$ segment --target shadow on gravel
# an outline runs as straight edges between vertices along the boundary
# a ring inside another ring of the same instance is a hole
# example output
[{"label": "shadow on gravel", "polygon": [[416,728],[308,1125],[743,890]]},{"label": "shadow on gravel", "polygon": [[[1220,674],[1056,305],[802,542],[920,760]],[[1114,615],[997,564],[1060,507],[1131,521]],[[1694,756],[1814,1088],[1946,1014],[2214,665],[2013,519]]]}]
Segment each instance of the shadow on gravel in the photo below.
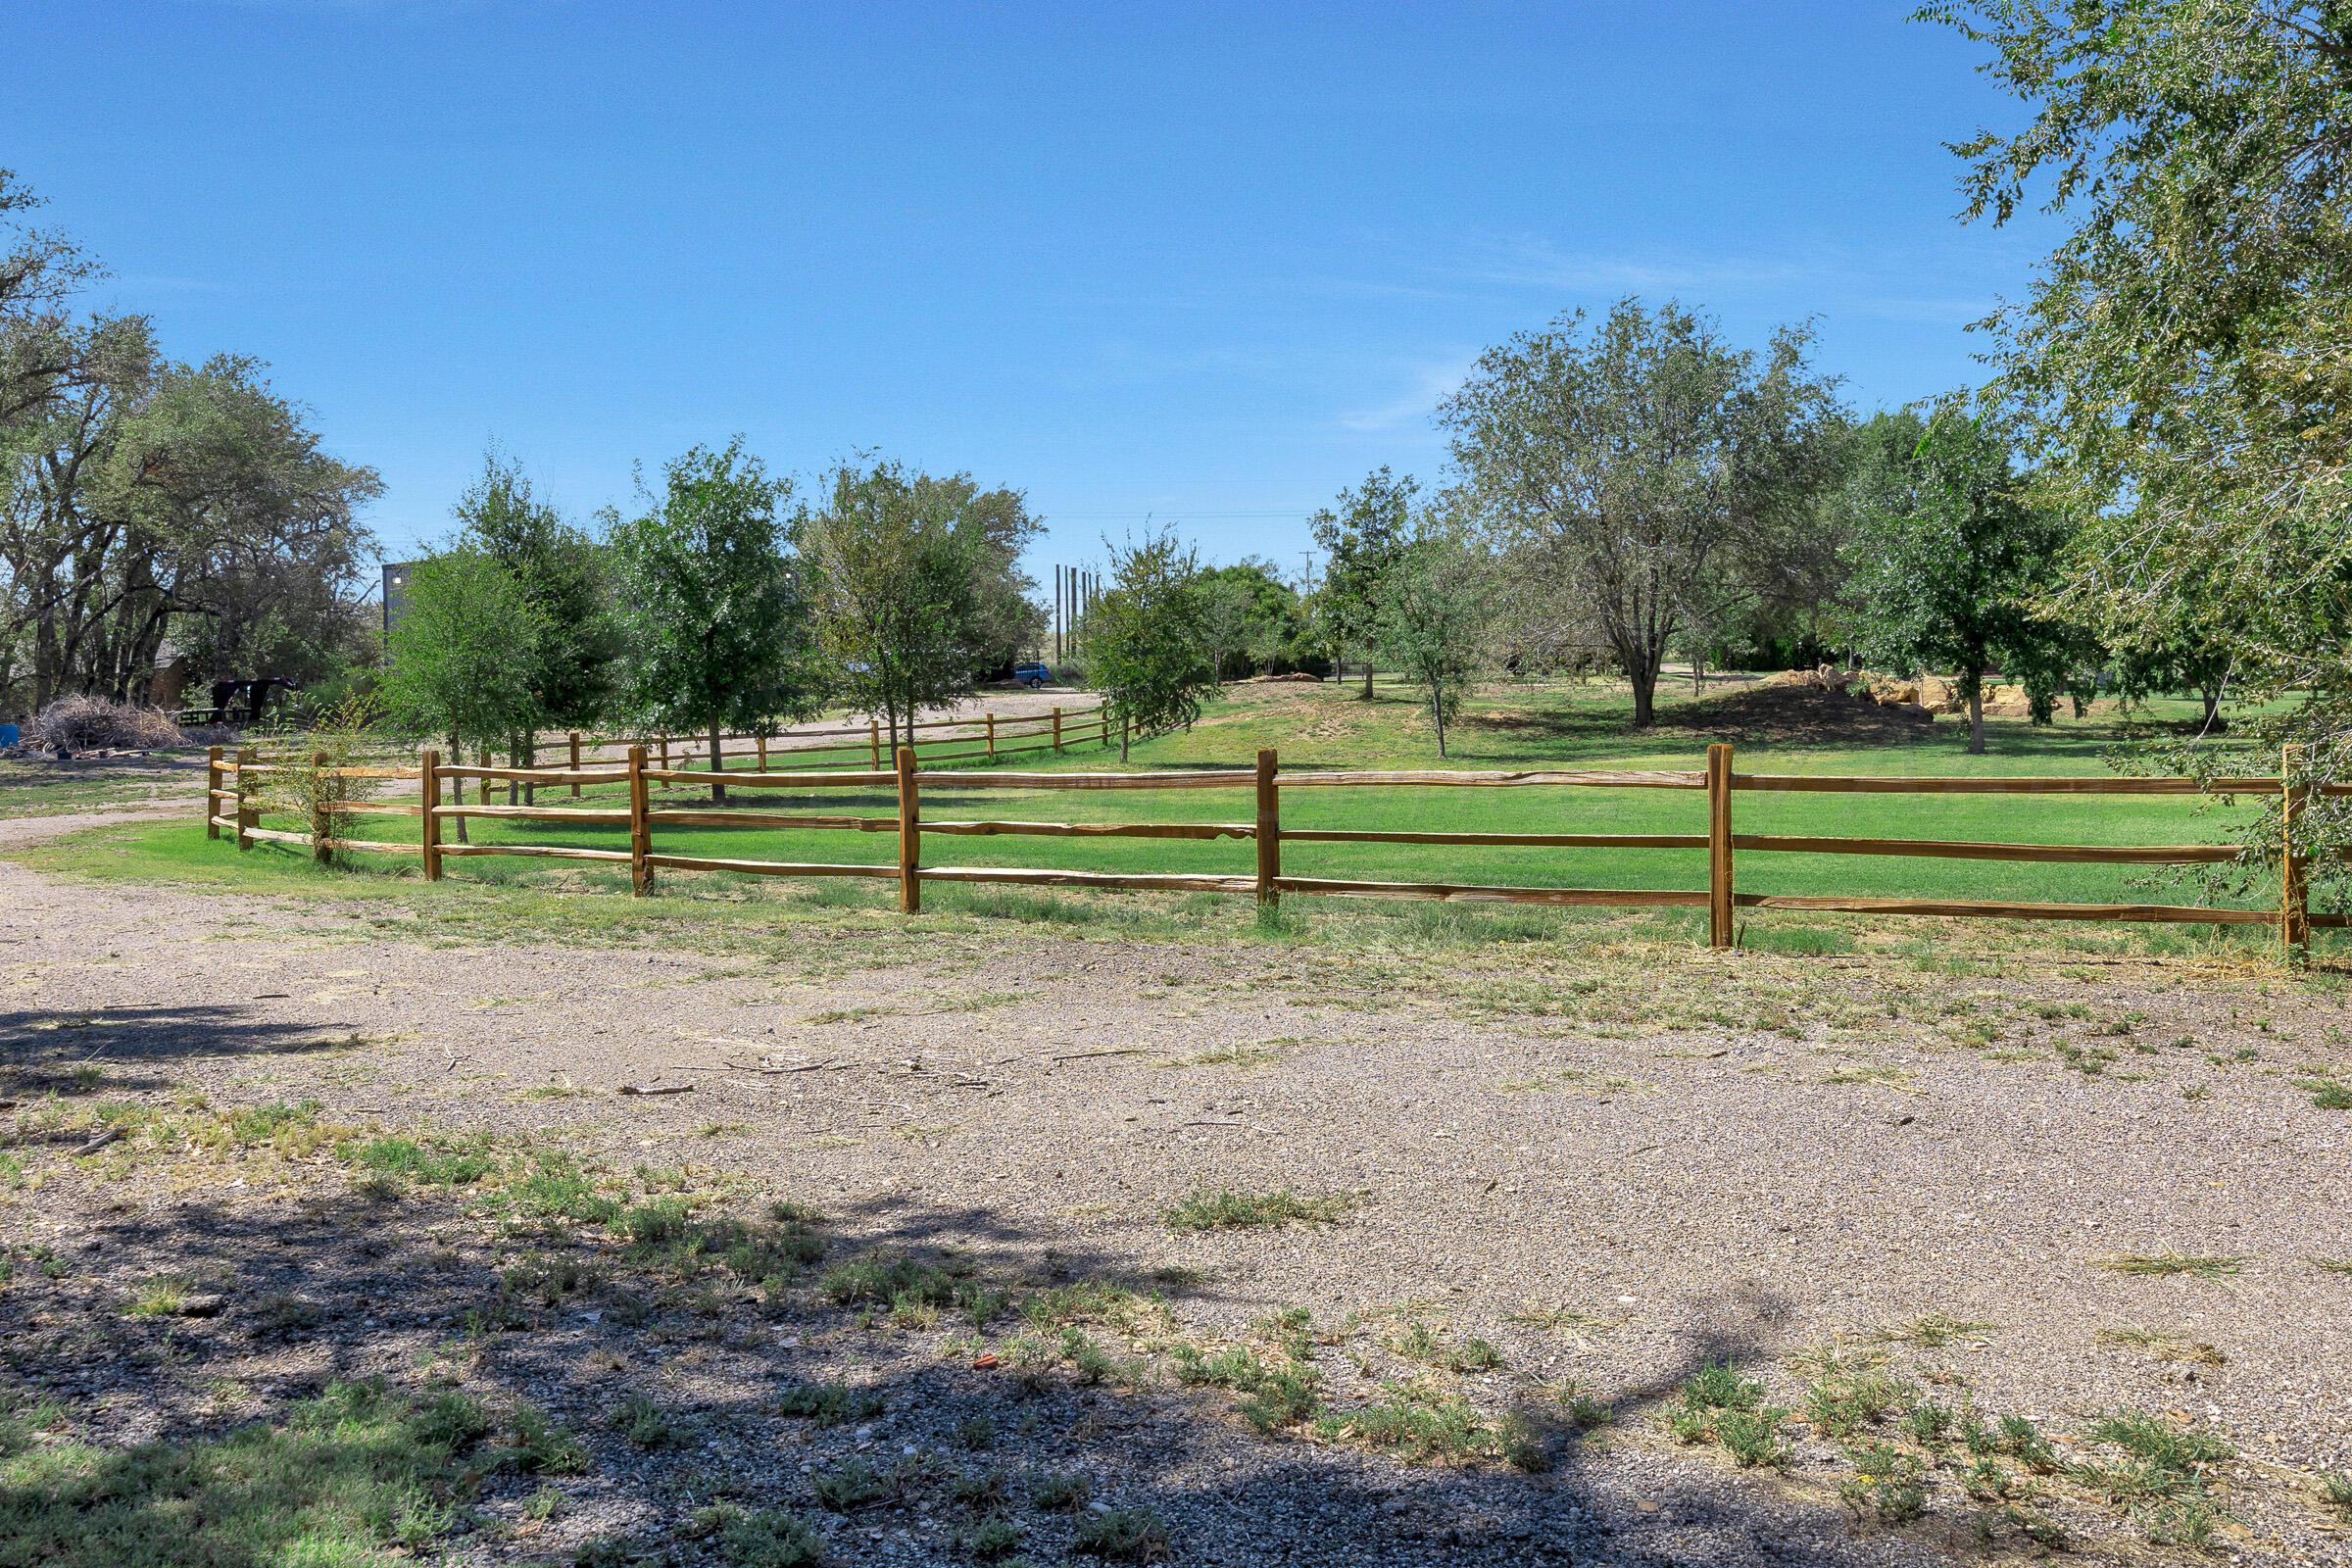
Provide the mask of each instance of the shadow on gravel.
[{"label": "shadow on gravel", "polygon": [[[338,1380],[375,1378],[422,1392],[437,1368],[500,1413],[526,1399],[585,1443],[588,1462],[576,1476],[474,1464],[454,1524],[424,1554],[451,1563],[711,1564],[804,1560],[736,1554],[726,1521],[779,1509],[815,1530],[832,1564],[1152,1561],[1237,1564],[1829,1564],[1933,1559],[1897,1538],[1856,1539],[1833,1511],[1784,1501],[1710,1465],[1642,1452],[1624,1439],[1692,1370],[1766,1354],[1783,1306],[1767,1294],[1729,1298],[1649,1386],[1619,1393],[1615,1441],[1597,1445],[1549,1429],[1545,1470],[1426,1465],[1250,1430],[1223,1393],[1190,1393],[1063,1364],[1017,1370],[1009,1321],[981,1341],[962,1320],[894,1325],[888,1307],[829,1304],[808,1275],[775,1291],[633,1261],[603,1227],[505,1233],[458,1197],[370,1200],[338,1187],[306,1200],[143,1206],[58,1229],[53,1263],[0,1291],[0,1397],[56,1396],[74,1433],[102,1446],[69,1490],[0,1467],[0,1520],[105,1503],[123,1561],[224,1563],[279,1559],[191,1551],[190,1518],[276,1507],[276,1479],[212,1463],[162,1463],[128,1445],[255,1437]],[[839,1224],[826,1262],[982,1235],[1072,1281],[1125,1277],[1111,1258],[1055,1250],[981,1208]],[[143,1316],[129,1308],[141,1280],[178,1280],[180,1306]],[[217,1491],[192,1514],[185,1490],[199,1476]],[[552,1486],[562,1505],[532,1509]]]},{"label": "shadow on gravel", "polygon": [[329,1034],[337,1025],[275,1023],[257,1017],[243,1006],[112,1006],[84,1011],[0,1010],[0,1099],[172,1088],[183,1080],[168,1069],[186,1060],[347,1049],[348,1041]]}]

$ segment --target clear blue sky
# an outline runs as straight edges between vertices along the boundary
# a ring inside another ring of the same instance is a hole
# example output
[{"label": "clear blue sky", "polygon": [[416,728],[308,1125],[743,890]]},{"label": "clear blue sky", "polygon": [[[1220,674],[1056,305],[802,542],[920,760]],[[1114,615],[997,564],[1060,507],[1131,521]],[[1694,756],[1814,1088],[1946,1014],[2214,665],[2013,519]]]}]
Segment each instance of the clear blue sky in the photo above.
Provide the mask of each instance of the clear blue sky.
[{"label": "clear blue sky", "polygon": [[15,0],[0,38],[0,160],[50,198],[46,220],[77,235],[115,270],[97,302],[151,313],[179,358],[229,349],[265,358],[339,456],[377,466],[389,487],[370,519],[394,556],[445,531],[450,504],[497,439],[570,512],[631,501],[631,468],[741,431],[775,469],[806,474],[859,448],[1025,489],[1053,530],[1031,564],[1079,560],[1149,515],[1180,526],[1219,562],[1258,552],[1297,571],[1306,514],[1376,464],[1435,476],[1445,459],[1429,411],[1485,344],[1628,292],[1703,306],[1748,342],[1783,320],[1817,317],[1823,357],[1862,407],[1905,401],[1978,378],[1967,321],[2025,285],[2046,233],[1960,225],[1950,140],[2011,118],[1955,35],[1901,20],[1909,4],[1285,5],[536,4],[416,0]]}]

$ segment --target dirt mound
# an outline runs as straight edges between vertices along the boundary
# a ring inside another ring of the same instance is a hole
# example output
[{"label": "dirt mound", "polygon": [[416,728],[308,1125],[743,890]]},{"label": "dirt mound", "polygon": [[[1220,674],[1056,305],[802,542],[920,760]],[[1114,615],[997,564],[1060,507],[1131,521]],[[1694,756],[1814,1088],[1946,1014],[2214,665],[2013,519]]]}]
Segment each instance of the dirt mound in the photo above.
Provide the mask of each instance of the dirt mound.
[{"label": "dirt mound", "polygon": [[1302,670],[1285,673],[1265,674],[1238,679],[1228,684],[1234,685],[1307,684],[1322,684],[1325,678]]},{"label": "dirt mound", "polygon": [[1868,743],[1921,737],[1932,728],[1936,715],[1916,704],[1888,703],[1848,689],[1778,683],[1769,680],[1715,698],[1662,711],[1660,727],[1736,743],[1774,744],[1796,742]]}]

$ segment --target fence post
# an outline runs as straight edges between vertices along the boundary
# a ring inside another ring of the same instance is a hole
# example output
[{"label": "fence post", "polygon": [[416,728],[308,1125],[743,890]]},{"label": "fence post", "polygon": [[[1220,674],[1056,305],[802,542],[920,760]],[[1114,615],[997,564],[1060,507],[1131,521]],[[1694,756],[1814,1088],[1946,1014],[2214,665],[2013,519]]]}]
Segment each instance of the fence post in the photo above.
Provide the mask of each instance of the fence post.
[{"label": "fence post", "polygon": [[[486,770],[478,780],[478,804],[485,807],[491,804],[493,782]],[[479,763],[485,770],[496,765],[496,759],[487,741],[479,748]],[[458,792],[461,804],[463,804],[464,791],[462,782]]]},{"label": "fence post", "polygon": [[[568,763],[569,769],[576,772],[581,768],[581,753],[580,734],[576,729],[568,732]],[[570,794],[573,799],[579,799],[581,794],[581,785],[575,780],[570,786]]]},{"label": "fence post", "polygon": [[1052,709],[1052,750],[1058,754],[1062,749],[1062,709],[1057,705]]},{"label": "fence post", "polygon": [[249,806],[249,770],[255,761],[255,751],[250,747],[238,749],[237,758],[238,770],[235,797],[236,844],[240,852],[249,851],[254,841],[250,838],[250,831],[258,822],[259,813]]},{"label": "fence post", "polygon": [[1715,743],[1708,747],[1706,776],[1709,812],[1708,839],[1709,870],[1709,947],[1724,950],[1734,945],[1734,874],[1732,833],[1732,773],[1733,746],[1727,743]]},{"label": "fence post", "polygon": [[898,864],[900,883],[900,910],[915,914],[920,909],[919,867],[920,827],[918,786],[915,773],[916,756],[913,746],[902,746],[897,751],[895,760],[898,800]]},{"label": "fence post", "polygon": [[997,754],[996,715],[992,711],[985,714],[987,755],[994,758]]},{"label": "fence post", "polygon": [[217,744],[208,748],[207,782],[204,808],[208,839],[218,840],[220,833],[218,818],[220,802],[219,798],[221,779],[221,767],[222,748]]},{"label": "fence post", "polygon": [[331,864],[331,851],[328,846],[330,813],[325,800],[328,755],[322,751],[315,751],[312,758],[314,777],[311,784],[311,829],[314,863],[324,866]]},{"label": "fence post", "polygon": [[768,770],[767,739],[764,734],[757,734],[755,738],[757,750],[757,771],[763,773]]},{"label": "fence post", "polygon": [[1279,904],[1280,847],[1277,766],[1277,752],[1272,749],[1260,749],[1256,755],[1256,818],[1255,827],[1256,866],[1256,901],[1261,909],[1275,907]]},{"label": "fence post", "polygon": [[871,769],[878,772],[881,768],[882,757],[879,727],[878,721],[869,717],[869,760]]},{"label": "fence post", "polygon": [[429,882],[440,881],[442,873],[440,830],[437,813],[441,805],[440,755],[436,748],[422,751],[420,761],[420,840],[425,879]]},{"label": "fence post", "polygon": [[2280,926],[2282,959],[2292,962],[2308,946],[2308,890],[2294,837],[2309,787],[2295,777],[2301,747],[2289,743],[2281,750],[2282,818],[2282,881]]},{"label": "fence post", "polygon": [[646,897],[651,885],[649,794],[645,775],[646,748],[639,744],[629,747],[627,757],[632,896]]}]

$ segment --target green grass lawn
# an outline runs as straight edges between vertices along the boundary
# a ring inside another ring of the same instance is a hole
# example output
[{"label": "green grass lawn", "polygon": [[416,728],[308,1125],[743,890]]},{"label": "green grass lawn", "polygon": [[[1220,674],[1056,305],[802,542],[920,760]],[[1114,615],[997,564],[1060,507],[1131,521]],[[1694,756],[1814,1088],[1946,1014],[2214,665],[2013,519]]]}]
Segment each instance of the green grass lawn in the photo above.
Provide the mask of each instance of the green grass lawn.
[{"label": "green grass lawn", "polygon": [[[1988,754],[1967,756],[1962,724],[1864,724],[1860,735],[1755,710],[1756,692],[1668,700],[1656,730],[1633,731],[1622,691],[1571,685],[1489,693],[1473,704],[1442,763],[1412,693],[1389,685],[1367,703],[1351,687],[1250,688],[1212,708],[1195,728],[1138,744],[1129,764],[1137,768],[1247,767],[1260,746],[1277,749],[1286,767],[1697,768],[1709,739],[1734,740],[1740,772],[1978,775],[2104,773],[2127,732],[2109,715],[2040,726],[1993,720]],[[1737,832],[2121,845],[2225,843],[2252,817],[2252,806],[2174,797],[1930,796],[1740,793],[1734,822]],[[1909,896],[2036,901],[2204,903],[2269,908],[2276,883],[2208,890],[2200,870],[1744,852],[1737,864],[1742,893]],[[1693,834],[1705,831],[1705,795],[1693,789],[1292,788],[1281,802],[1285,828]],[[1297,876],[1603,888],[1699,889],[1705,885],[1704,852],[1292,843],[1284,847],[1284,871]],[[990,772],[1115,767],[1115,749],[1090,748],[960,766],[961,778],[925,784],[926,819],[1248,822],[1255,810],[1249,787],[1152,791],[1035,790],[988,786]],[[1250,842],[932,836],[923,841],[924,864],[1250,875]],[[896,858],[893,832],[661,826],[656,852],[707,858],[888,864]],[[729,804],[890,818],[896,800],[888,786],[736,791]],[[622,825],[474,820],[471,841],[626,849]],[[413,841],[413,817],[356,818],[352,837]],[[470,858],[446,862],[451,878],[505,878],[516,862]],[[590,787],[581,805],[618,805],[616,789]],[[704,792],[681,784],[656,798],[684,806]],[[561,789],[541,793],[542,804],[568,804]],[[2161,706],[2140,721],[2186,714]],[[226,841],[204,852],[233,858]]]}]

